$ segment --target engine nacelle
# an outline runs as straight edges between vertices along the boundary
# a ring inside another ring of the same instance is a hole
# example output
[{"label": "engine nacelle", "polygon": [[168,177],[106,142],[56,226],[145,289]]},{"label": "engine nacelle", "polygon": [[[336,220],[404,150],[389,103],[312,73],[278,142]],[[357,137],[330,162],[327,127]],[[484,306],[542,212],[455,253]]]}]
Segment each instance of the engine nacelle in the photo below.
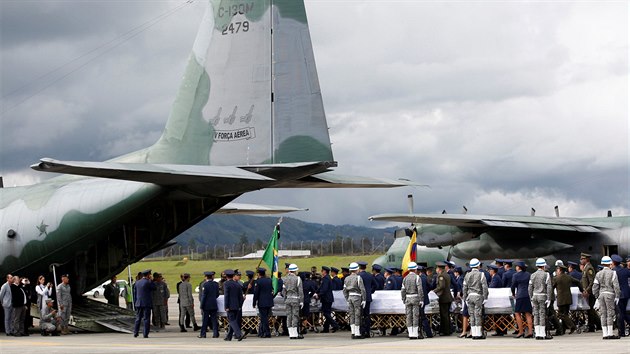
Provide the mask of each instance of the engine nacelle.
[{"label": "engine nacelle", "polygon": [[428,247],[437,247],[453,245],[473,239],[477,235],[468,229],[453,226],[443,225],[423,225],[418,228],[417,243]]}]

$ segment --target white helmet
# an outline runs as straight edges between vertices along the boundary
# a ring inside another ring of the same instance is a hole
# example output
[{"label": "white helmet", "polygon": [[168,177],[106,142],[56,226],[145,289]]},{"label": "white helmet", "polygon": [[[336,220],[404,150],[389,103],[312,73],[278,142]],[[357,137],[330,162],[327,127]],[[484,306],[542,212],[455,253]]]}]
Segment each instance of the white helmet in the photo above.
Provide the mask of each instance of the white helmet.
[{"label": "white helmet", "polygon": [[353,262],[349,264],[349,269],[350,271],[354,271],[359,269],[359,265],[355,262]]},{"label": "white helmet", "polygon": [[611,257],[607,256],[603,256],[605,257],[602,257],[601,262],[602,265],[608,265],[612,264],[612,260]]},{"label": "white helmet", "polygon": [[409,271],[410,270],[416,270],[417,268],[417,264],[414,262],[409,262],[407,267]]},{"label": "white helmet", "polygon": [[295,264],[290,264],[288,269],[290,273],[291,272],[295,272],[298,271],[298,266]]},{"label": "white helmet", "polygon": [[547,265],[545,259],[541,258],[538,258],[536,261],[536,266],[539,267],[543,267]]},{"label": "white helmet", "polygon": [[476,258],[472,258],[469,263],[469,265],[472,269],[473,268],[479,267],[480,263],[480,261]]},{"label": "white helmet", "polygon": [[557,260],[555,263],[556,268],[558,266],[564,266],[564,264],[562,260]]}]

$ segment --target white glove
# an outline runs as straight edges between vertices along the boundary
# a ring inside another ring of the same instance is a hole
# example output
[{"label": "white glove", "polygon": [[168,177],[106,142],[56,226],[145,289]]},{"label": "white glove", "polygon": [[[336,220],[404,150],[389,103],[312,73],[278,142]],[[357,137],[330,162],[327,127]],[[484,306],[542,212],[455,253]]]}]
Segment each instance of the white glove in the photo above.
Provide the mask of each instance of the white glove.
[{"label": "white glove", "polygon": [[304,305],[303,303],[300,303],[300,309],[302,309]]},{"label": "white glove", "polygon": [[619,298],[615,298],[615,300],[614,300],[616,305],[618,305],[620,299]]},{"label": "white glove", "polygon": [[483,299],[482,305],[485,305],[486,304],[488,300],[486,298],[484,301]]},{"label": "white glove", "polygon": [[361,303],[361,307],[364,308],[365,308],[366,304],[366,301],[362,301]]},{"label": "white glove", "polygon": [[425,307],[424,306],[424,302],[421,302],[420,305],[421,308]]},{"label": "white glove", "polygon": [[551,302],[549,301],[551,300],[546,300],[545,303],[546,308],[548,308],[549,307]]}]

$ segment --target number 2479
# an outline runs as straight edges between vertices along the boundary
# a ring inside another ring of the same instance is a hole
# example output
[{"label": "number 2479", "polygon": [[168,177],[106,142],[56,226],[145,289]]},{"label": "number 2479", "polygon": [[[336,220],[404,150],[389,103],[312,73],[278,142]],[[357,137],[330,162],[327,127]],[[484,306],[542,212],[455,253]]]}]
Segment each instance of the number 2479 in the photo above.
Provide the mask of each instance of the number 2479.
[{"label": "number 2479", "polygon": [[249,28],[249,23],[250,22],[246,21],[241,22],[239,21],[240,22],[229,23],[231,24],[227,25],[223,28],[222,35],[235,34],[239,32],[239,31],[244,32],[248,32]]}]

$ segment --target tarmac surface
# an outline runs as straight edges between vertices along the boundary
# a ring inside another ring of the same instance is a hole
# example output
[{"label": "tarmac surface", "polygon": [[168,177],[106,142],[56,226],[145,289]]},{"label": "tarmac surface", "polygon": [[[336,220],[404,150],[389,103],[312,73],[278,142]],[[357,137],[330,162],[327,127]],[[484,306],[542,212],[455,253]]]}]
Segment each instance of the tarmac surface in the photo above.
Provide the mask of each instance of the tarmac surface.
[{"label": "tarmac surface", "polygon": [[[602,340],[601,332],[566,335],[549,340],[515,339],[510,335],[503,337],[490,337],[485,340],[459,339],[456,335],[419,340],[408,340],[405,335],[393,336],[378,336],[361,340],[351,340],[349,331],[325,334],[310,332],[301,340],[291,340],[284,336],[262,339],[252,335],[240,342],[233,340],[228,342],[223,340],[224,333],[218,338],[211,338],[211,332],[206,339],[197,338],[198,333],[189,329],[187,333],[180,333],[178,325],[176,296],[169,299],[169,326],[159,332],[151,332],[147,339],[141,337],[135,338],[130,334],[112,333],[82,333],[56,337],[42,337],[37,331],[38,320],[35,320],[36,327],[28,337],[10,337],[0,334],[0,353],[38,354],[43,353],[160,353],[169,351],[186,353],[191,352],[218,351],[224,353],[384,353],[398,352],[431,353],[458,353],[467,354],[484,353],[605,353],[609,354],[630,353],[630,338],[626,337],[619,340]],[[199,310],[195,309],[196,315],[199,319]]]}]

